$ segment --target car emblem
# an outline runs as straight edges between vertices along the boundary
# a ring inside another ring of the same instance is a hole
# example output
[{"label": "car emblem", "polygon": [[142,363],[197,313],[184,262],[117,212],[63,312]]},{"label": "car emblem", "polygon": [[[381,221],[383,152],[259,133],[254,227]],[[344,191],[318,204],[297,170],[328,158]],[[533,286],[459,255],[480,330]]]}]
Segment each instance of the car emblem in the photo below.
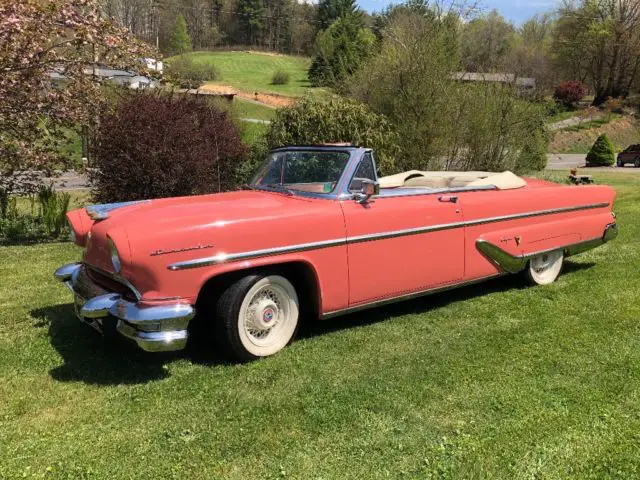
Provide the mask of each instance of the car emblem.
[{"label": "car emblem", "polygon": [[150,256],[155,256],[182,252],[212,248],[215,245],[209,244],[203,245],[197,244],[199,245],[187,247],[174,249],[160,249],[150,252]]}]

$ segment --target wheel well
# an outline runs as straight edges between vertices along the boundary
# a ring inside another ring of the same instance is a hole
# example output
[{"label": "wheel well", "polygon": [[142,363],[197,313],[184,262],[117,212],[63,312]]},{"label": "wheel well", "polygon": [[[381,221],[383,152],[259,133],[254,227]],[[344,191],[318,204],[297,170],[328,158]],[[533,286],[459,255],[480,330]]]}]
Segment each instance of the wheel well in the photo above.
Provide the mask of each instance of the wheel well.
[{"label": "wheel well", "polygon": [[315,270],[308,264],[302,261],[296,262],[295,261],[227,272],[209,278],[203,285],[198,294],[196,305],[196,309],[205,302],[217,297],[221,291],[229,285],[248,275],[260,273],[268,273],[281,275],[288,279],[293,285],[299,298],[301,314],[301,319],[307,317],[316,319],[320,316],[321,301],[319,284]]}]

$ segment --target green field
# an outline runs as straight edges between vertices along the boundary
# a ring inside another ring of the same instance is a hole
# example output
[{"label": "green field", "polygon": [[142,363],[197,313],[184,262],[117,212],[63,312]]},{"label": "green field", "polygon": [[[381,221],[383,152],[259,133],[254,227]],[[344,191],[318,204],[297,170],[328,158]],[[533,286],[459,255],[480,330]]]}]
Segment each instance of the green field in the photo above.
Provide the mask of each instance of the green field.
[{"label": "green field", "polygon": [[570,110],[565,111],[559,111],[552,115],[547,115],[547,123],[553,123],[584,115],[585,110]]},{"label": "green field", "polygon": [[235,98],[232,103],[232,107],[236,116],[241,119],[245,118],[264,120],[273,120],[277,109],[264,106],[263,105],[247,101],[240,98]]},{"label": "green field", "polygon": [[559,281],[547,287],[524,288],[512,277],[302,327],[301,338],[274,358],[243,365],[223,364],[205,352],[159,356],[104,344],[94,331],[75,320],[68,290],[53,280],[52,272],[59,264],[80,259],[80,250],[66,243],[0,248],[0,478],[109,479],[121,478],[262,479],[486,478],[491,479],[627,479],[640,477],[640,307],[637,291],[640,278],[640,176],[629,174],[595,174],[596,181],[615,185],[620,235],[616,241],[569,260]]},{"label": "green field", "polygon": [[[276,114],[276,109],[244,100],[240,98],[235,98],[231,105],[232,113],[243,140],[246,144],[251,145],[255,143],[269,128],[268,124],[262,123],[258,123],[247,121],[247,119],[267,121],[273,120]],[[225,102],[222,106],[226,109],[228,104]]]},{"label": "green field", "polygon": [[241,138],[246,144],[250,146],[257,142],[261,138],[265,135],[269,127],[265,124],[244,122],[241,122],[240,125]]},{"label": "green field", "polygon": [[[310,85],[307,75],[307,71],[310,65],[310,59],[305,57],[266,54],[246,52],[195,52],[187,54],[197,62],[212,62],[220,74],[220,80],[214,83],[229,85],[235,88],[249,92],[268,92],[291,96],[300,96],[310,89]],[[290,82],[285,85],[272,85],[271,80],[274,73],[280,69],[290,74]],[[170,58],[166,61],[170,62]]]}]

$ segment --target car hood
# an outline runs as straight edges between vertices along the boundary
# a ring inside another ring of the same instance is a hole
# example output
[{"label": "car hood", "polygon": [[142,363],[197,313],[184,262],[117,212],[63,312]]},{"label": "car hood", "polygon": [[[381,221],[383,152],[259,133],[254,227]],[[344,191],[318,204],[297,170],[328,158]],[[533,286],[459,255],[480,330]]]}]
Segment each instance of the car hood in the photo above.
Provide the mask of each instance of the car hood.
[{"label": "car hood", "polygon": [[208,231],[237,230],[246,231],[241,225],[251,223],[266,225],[296,217],[304,217],[314,210],[313,205],[326,205],[323,200],[314,199],[275,192],[255,191],[238,191],[217,194],[152,200],[94,206],[69,213],[68,217],[76,233],[77,243],[83,245],[90,230],[91,240],[86,242],[85,261],[105,271],[113,272],[109,244],[109,239],[115,244],[125,266],[133,264],[135,255],[148,255],[147,249],[157,250],[178,249],[208,243]]},{"label": "car hood", "polygon": [[[129,230],[156,228],[163,229],[180,228],[184,226],[197,227],[213,222],[222,223],[237,222],[272,215],[276,212],[280,215],[290,209],[295,210],[313,201],[308,198],[274,192],[254,191],[237,191],[217,194],[149,200],[126,203],[118,208],[118,204],[109,205],[104,211],[106,217],[95,224],[107,229],[125,228]],[[101,212],[99,205],[95,212]]]}]

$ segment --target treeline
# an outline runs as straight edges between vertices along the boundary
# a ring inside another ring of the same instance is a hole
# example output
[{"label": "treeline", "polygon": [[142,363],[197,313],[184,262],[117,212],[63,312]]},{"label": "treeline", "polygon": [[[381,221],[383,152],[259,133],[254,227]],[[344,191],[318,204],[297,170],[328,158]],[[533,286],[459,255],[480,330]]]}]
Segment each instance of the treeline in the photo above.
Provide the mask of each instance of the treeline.
[{"label": "treeline", "polygon": [[[624,97],[640,89],[640,0],[582,0],[568,1],[556,11],[532,17],[517,28],[495,10],[482,14],[471,14],[463,7],[451,8],[421,0],[411,0],[405,4],[392,6],[368,19],[355,8],[353,0],[322,0],[319,5],[319,12],[327,2],[341,2],[346,5],[342,14],[316,36],[314,62],[310,74],[316,83],[340,88],[342,80],[348,78],[366,58],[379,51],[394,19],[407,14],[419,17],[428,17],[435,14],[446,24],[448,39],[447,64],[457,72],[507,73],[535,79],[538,92],[546,94],[556,85],[566,81],[578,81],[584,83],[594,95],[594,104],[600,104],[610,97]],[[374,45],[370,37],[374,35],[377,40]]]},{"label": "treeline", "polygon": [[125,27],[138,37],[157,46],[164,54],[173,54],[171,42],[180,18],[184,19],[192,48],[196,50],[203,50],[224,46],[233,46],[237,45],[293,54],[308,55],[312,53],[314,39],[317,32],[317,6],[310,4],[300,3],[296,0],[102,0],[104,14],[121,26]]},{"label": "treeline", "polygon": [[451,52],[461,72],[512,73],[520,77],[533,77],[541,91],[549,91],[554,85],[571,79],[585,83],[594,92],[596,105],[607,98],[625,96],[639,88],[640,78],[640,0],[567,0],[558,10],[531,18],[518,27],[510,23],[495,10],[487,13],[475,12],[466,5],[445,9],[443,5],[423,0],[412,0],[400,7],[390,7],[385,11],[370,15],[360,10],[353,0],[321,0],[318,4],[300,3],[296,0],[103,0],[104,13],[142,39],[158,46],[166,54],[176,53],[172,40],[178,34],[188,36],[188,47],[197,50],[239,45],[286,53],[312,55],[314,59],[311,75],[313,81],[320,85],[337,86],[357,70],[359,64],[376,50],[391,18],[403,11],[412,11],[420,15],[429,10],[456,17],[451,26],[455,45]]}]

